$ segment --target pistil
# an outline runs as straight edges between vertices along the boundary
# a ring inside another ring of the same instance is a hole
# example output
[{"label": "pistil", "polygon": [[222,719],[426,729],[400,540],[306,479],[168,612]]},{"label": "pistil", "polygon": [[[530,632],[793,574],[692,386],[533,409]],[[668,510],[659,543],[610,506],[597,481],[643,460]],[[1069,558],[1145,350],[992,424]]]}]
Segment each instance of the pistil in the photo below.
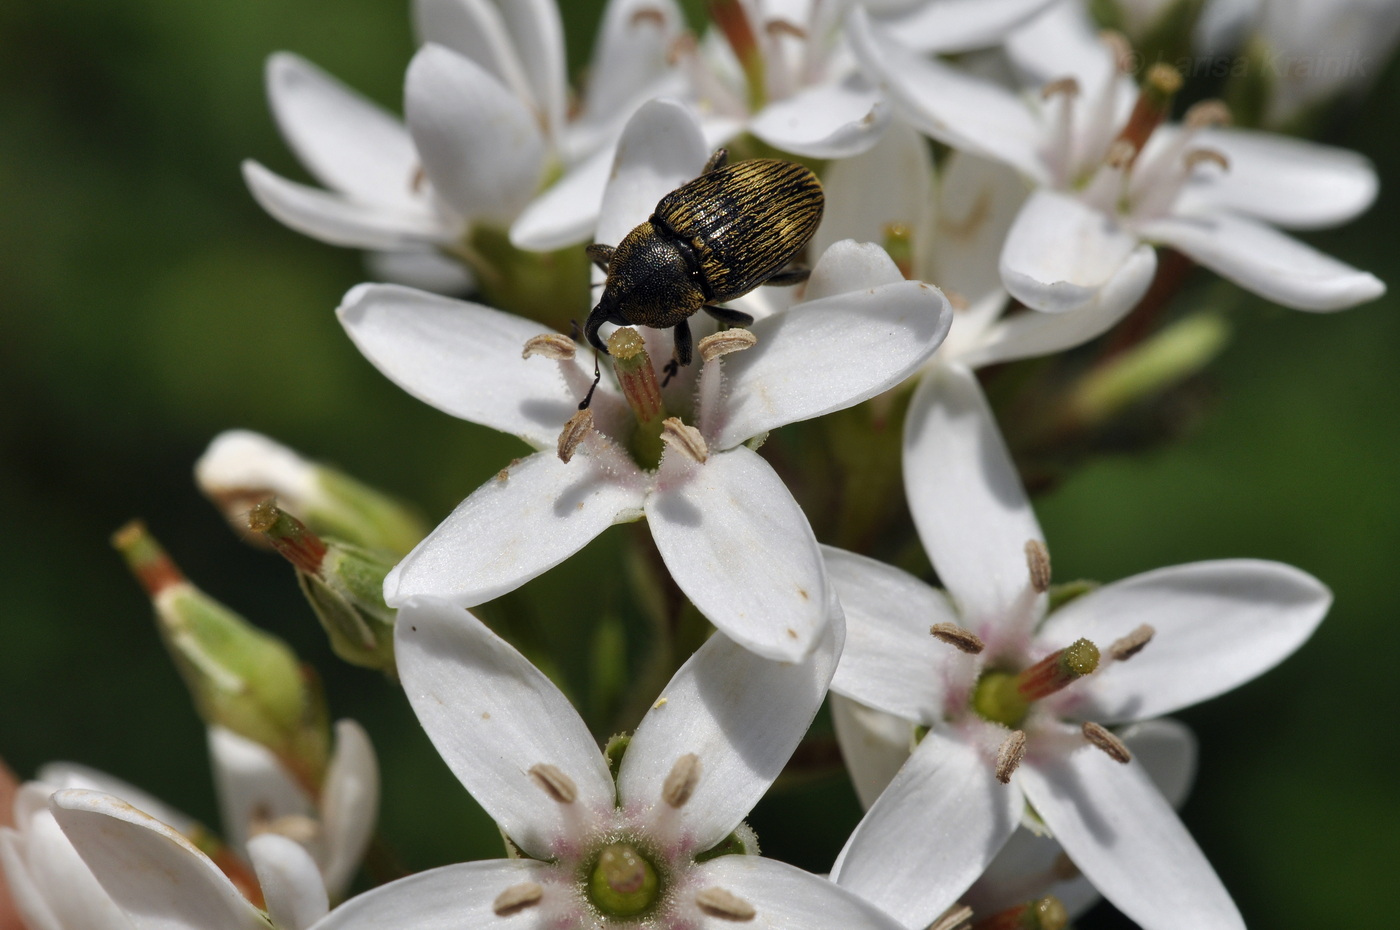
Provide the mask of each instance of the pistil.
[{"label": "pistil", "polygon": [[638,428],[633,437],[632,450],[639,464],[647,468],[654,468],[660,459],[662,451],[662,424],[667,416],[655,370],[642,338],[634,328],[622,327],[613,332],[608,341],[608,350],[614,361],[614,369],[621,389],[637,420]]},{"label": "pistil", "polygon": [[1069,646],[1052,654],[1019,673],[1001,670],[986,671],[977,682],[972,698],[973,709],[982,717],[1012,729],[1019,729],[1034,702],[1049,696],[1096,669],[1099,662],[1099,649],[1087,639],[1080,639]]},{"label": "pistil", "polygon": [[709,0],[708,7],[712,19],[729,43],[744,73],[748,92],[748,105],[751,113],[757,113],[764,105],[767,97],[766,86],[765,59],[752,24],[740,0]]},{"label": "pistil", "polygon": [[587,877],[588,895],[593,904],[609,917],[622,918],[635,917],[651,909],[658,899],[660,882],[655,867],[630,843],[618,842],[609,845],[602,850]]},{"label": "pistil", "polygon": [[1131,143],[1135,153],[1142,151],[1153,132],[1169,115],[1173,98],[1183,85],[1182,76],[1177,69],[1164,63],[1157,63],[1150,68],[1145,76],[1132,112],[1116,140]]}]

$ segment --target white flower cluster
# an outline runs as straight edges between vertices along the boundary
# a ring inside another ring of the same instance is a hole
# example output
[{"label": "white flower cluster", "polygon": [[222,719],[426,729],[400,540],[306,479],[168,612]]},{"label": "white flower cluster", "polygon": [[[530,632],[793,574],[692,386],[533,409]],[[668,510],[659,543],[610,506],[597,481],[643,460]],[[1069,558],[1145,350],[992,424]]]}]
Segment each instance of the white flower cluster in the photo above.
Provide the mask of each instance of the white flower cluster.
[{"label": "white flower cluster", "polygon": [[[1172,566],[1082,592],[1054,587],[1043,533],[975,369],[1069,350],[1105,333],[1144,301],[1164,248],[1279,304],[1311,311],[1341,310],[1381,295],[1383,284],[1279,231],[1337,226],[1367,209],[1377,193],[1373,168],[1353,152],[1229,125],[1223,104],[1202,101],[1169,122],[1181,74],[1159,67],[1134,76],[1123,36],[1096,34],[1079,0],[711,0],[712,30],[693,36],[672,0],[610,0],[588,88],[570,104],[561,21],[552,0],[415,0],[420,49],[407,69],[403,122],[290,53],[269,60],[266,83],[279,128],[323,190],[288,181],[250,160],[243,173],[255,197],[277,220],[326,242],[369,250],[385,283],[353,288],[336,313],[364,357],[403,389],[447,414],[518,436],[535,450],[489,479],[387,572],[382,601],[395,609],[391,666],[433,745],[507,838],[508,857],[420,872],[341,901],[372,829],[379,782],[367,736],[343,722],[326,776],[313,790],[259,745],[214,725],[209,736],[227,812],[228,856],[211,858],[195,824],[129,787],[78,768],[51,768],[16,796],[16,828],[0,830],[0,863],[29,930],[305,928],[793,928],[1062,927],[1101,894],[1144,928],[1243,928],[1236,906],[1175,813],[1195,770],[1191,733],[1163,716],[1231,689],[1277,665],[1306,641],[1330,607],[1330,591],[1302,570],[1243,558]],[[482,253],[482,229],[524,251],[618,243],[724,145],[775,150],[819,167],[827,209],[810,247],[811,276],[798,291],[755,290],[735,303],[754,319],[742,340],[695,315],[699,357],[660,382],[672,338],[643,325],[640,356],[654,417],[643,416],[619,358],[596,375],[578,343],[542,322],[446,296],[501,272],[499,253]],[[673,586],[717,629],[663,688],[633,733],[601,750],[576,710],[545,675],[468,611],[556,567],[614,524],[644,519]],[[821,545],[783,476],[756,450],[770,431],[874,401],[904,412],[902,474],[909,513],[941,588],[863,554]],[[743,821],[796,749],[829,692],[838,739],[866,813],[825,877],[762,856]],[[317,467],[263,438],[238,433],[217,441],[198,469],[215,496],[274,492],[289,509],[336,510]]]}]

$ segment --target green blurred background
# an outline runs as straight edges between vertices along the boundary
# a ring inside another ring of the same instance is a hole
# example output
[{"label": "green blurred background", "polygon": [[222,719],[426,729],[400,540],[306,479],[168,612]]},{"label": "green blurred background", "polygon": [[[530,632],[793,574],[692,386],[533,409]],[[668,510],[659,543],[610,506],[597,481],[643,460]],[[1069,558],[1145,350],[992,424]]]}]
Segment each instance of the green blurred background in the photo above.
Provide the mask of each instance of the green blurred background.
[{"label": "green blurred background", "polygon": [[[432,752],[400,695],[374,675],[337,664],[280,561],[242,546],[192,485],[190,467],[212,435],[231,426],[258,429],[418,503],[433,521],[522,448],[516,440],[449,419],[395,390],[358,355],[331,315],[342,293],[365,276],[358,255],[292,234],[260,211],[242,185],[237,163],[250,156],[291,177],[305,177],[275,132],[262,92],[262,60],[275,49],[295,50],[395,110],[412,44],[403,0],[290,0],[211,4],[168,0],[10,0],[0,5],[0,502],[0,755],[24,777],[48,759],[78,760],[126,778],[211,823],[217,820],[200,725],[153,632],[148,605],[106,539],[128,517],[143,516],[194,581],[291,644],[325,673],[333,714],[361,719],[375,739],[384,770],[383,834],[413,869],[500,853],[496,833]],[[1392,730],[1397,705],[1400,599],[1393,560],[1400,556],[1399,321],[1393,296],[1334,317],[1288,312],[1249,298],[1235,302],[1236,340],[1213,368],[1211,413],[1181,443],[1140,456],[1097,459],[1038,504],[1059,577],[1115,578],[1177,562],[1242,555],[1283,560],[1318,575],[1337,593],[1335,609],[1306,649],[1263,679],[1182,716],[1202,738],[1201,774],[1182,815],[1254,927],[1370,926],[1394,907],[1389,883],[1400,860],[1400,811]],[[1333,125],[1329,139],[1372,157],[1384,179],[1380,201],[1361,221],[1311,242],[1394,283],[1400,276],[1396,255],[1396,69],[1390,69],[1361,111]],[[763,803],[753,820],[768,854],[825,870],[859,811],[839,777],[800,780]],[[586,610],[616,595],[621,529],[507,604],[527,638],[567,655],[586,634],[551,605],[571,598]],[[566,0],[574,74],[586,60],[602,0]],[[1111,909],[1099,908],[1082,927],[1124,926]]]}]

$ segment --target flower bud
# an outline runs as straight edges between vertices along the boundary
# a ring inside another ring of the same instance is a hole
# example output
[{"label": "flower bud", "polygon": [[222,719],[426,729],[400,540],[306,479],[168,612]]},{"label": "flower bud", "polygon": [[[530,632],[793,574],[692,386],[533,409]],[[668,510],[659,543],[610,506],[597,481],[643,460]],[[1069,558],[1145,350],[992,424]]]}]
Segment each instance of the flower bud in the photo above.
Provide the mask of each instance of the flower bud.
[{"label": "flower bud", "polygon": [[315,536],[299,519],[280,509],[271,498],[256,505],[248,514],[248,528],[263,535],[294,566],[300,587],[330,640],[334,653],[351,664],[380,670],[392,679],[397,679],[392,638],[396,611],[385,604],[382,593],[384,579],[394,564],[389,558],[361,547]]},{"label": "flower bud", "polygon": [[330,536],[371,549],[381,549],[400,556],[412,549],[427,533],[422,520],[411,508],[335,469],[305,459],[296,452],[260,434],[243,430],[232,430],[218,435],[195,465],[196,480],[202,491],[215,503],[238,532],[246,535],[248,510],[271,495],[302,518],[315,533]]},{"label": "flower bud", "polygon": [[205,723],[223,727],[266,747],[307,785],[318,785],[328,760],[329,723],[318,679],[301,665],[285,642],[257,628],[189,582],[140,521],[133,521],[113,535],[113,545],[121,552],[153,601],[159,632]]}]

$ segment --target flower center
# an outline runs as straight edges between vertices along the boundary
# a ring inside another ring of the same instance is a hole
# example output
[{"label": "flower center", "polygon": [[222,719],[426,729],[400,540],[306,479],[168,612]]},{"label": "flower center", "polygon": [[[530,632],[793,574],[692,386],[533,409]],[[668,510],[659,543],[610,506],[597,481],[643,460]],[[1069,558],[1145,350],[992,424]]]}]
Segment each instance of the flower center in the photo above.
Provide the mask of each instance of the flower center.
[{"label": "flower center", "polygon": [[1069,646],[1050,655],[1030,667],[1019,672],[989,669],[980,676],[973,690],[972,708],[985,719],[1016,729],[1023,723],[1034,702],[1057,692],[1076,680],[1091,673],[1098,667],[1100,656],[1098,646],[1086,639],[1080,639]]},{"label": "flower center", "polygon": [[610,844],[602,849],[587,874],[587,894],[590,901],[601,913],[609,917],[626,918],[636,917],[652,909],[661,898],[659,876],[654,864],[629,842],[622,841]]}]

